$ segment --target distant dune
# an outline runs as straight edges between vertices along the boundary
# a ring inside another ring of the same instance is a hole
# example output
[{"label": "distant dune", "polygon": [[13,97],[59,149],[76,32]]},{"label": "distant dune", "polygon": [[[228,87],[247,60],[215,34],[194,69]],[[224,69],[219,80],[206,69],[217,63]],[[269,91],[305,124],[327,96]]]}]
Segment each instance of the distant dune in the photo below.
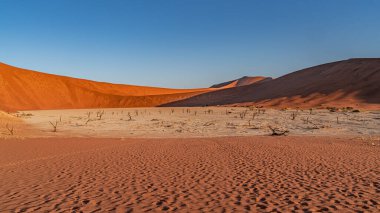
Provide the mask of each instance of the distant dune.
[{"label": "distant dune", "polygon": [[246,86],[234,87],[199,95],[186,99],[163,105],[164,106],[193,106],[216,105],[254,105],[272,107],[315,107],[338,106],[338,107],[349,106],[361,108],[380,109],[380,59],[352,59],[325,64],[309,68],[294,72],[273,80],[260,82]]},{"label": "distant dune", "polygon": [[244,76],[244,77],[234,80],[218,84],[213,85],[209,88],[229,88],[243,86],[250,85],[259,82],[268,81],[272,79],[273,78],[268,77],[256,76],[257,77]]},{"label": "distant dune", "polygon": [[151,87],[127,85],[105,83],[67,77],[54,75],[18,68],[0,63],[0,109],[5,110],[21,110],[44,109],[59,109],[82,108],[140,107],[146,106],[148,107],[155,106],[169,102],[186,98],[208,91],[214,90],[209,88],[203,89],[172,89]]},{"label": "distant dune", "polygon": [[214,85],[210,88],[194,89],[174,89],[116,84],[98,82],[48,74],[19,68],[0,63],[0,109],[9,111],[18,110],[94,108],[141,107],[168,106],[195,106],[218,105],[253,105],[269,107],[297,107],[304,108],[308,107],[347,106],[372,109],[379,109],[380,103],[380,59],[351,59],[321,65],[297,71],[275,79],[264,77],[244,77],[236,80]]}]

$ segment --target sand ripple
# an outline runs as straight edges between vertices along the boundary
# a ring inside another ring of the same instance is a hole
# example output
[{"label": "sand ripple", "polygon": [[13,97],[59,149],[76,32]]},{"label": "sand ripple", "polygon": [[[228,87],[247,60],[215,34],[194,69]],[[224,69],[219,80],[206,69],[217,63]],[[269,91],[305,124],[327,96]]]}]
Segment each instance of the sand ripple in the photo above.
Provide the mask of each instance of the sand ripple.
[{"label": "sand ripple", "polygon": [[81,212],[127,212],[158,211],[203,212],[280,212],[295,210],[305,212],[320,211],[342,211],[346,212],[361,211],[380,211],[380,148],[364,145],[358,141],[320,137],[231,137],[227,138],[182,139],[73,139],[36,139],[0,141],[0,208],[2,212]]}]

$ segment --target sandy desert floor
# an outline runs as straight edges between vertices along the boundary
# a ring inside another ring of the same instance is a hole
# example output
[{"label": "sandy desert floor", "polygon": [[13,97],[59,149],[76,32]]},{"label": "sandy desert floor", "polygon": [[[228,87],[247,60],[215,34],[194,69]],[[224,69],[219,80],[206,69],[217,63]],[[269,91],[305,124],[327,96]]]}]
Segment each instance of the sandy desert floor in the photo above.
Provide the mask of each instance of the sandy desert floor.
[{"label": "sandy desert floor", "polygon": [[[303,110],[250,109],[241,107],[203,107],[198,108],[156,108],[100,109],[26,111],[13,114],[29,125],[14,128],[14,136],[27,137],[101,137],[110,138],[133,137],[201,137],[266,135],[271,134],[269,126],[283,130],[288,130],[290,135],[355,136],[362,137],[373,136],[378,139],[380,135],[380,111],[346,112],[332,112],[325,110]],[[9,135],[4,122],[2,122],[2,137]],[[57,124],[57,132],[53,132],[54,128],[51,123]]]},{"label": "sandy desert floor", "polygon": [[1,177],[0,192],[0,209],[4,212],[133,212],[156,211],[201,212],[286,212],[293,210],[305,212],[315,211],[368,212],[380,212],[380,147],[368,145],[356,140],[339,139],[328,137],[293,136],[283,137],[255,136],[247,137],[145,139],[110,139],[78,138],[12,139],[0,141],[0,173]]},{"label": "sandy desert floor", "polygon": [[[324,110],[303,111],[266,109],[262,110],[242,108],[207,107],[203,108],[167,108],[27,111],[10,114],[0,113],[0,212],[143,212],[147,211],[210,212],[288,212],[293,210],[303,212],[328,211],[351,212],[380,212],[380,111],[350,112],[331,112]],[[289,130],[288,136],[270,136],[271,132],[268,126]],[[53,132],[55,123],[58,131]]]}]

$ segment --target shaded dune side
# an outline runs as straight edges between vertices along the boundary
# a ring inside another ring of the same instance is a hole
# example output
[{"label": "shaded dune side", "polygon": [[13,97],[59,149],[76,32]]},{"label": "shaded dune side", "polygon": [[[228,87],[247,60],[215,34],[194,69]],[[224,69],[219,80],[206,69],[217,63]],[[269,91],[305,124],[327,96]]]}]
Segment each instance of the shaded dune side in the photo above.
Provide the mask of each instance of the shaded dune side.
[{"label": "shaded dune side", "polygon": [[379,108],[380,100],[380,59],[350,59],[321,65],[294,72],[273,80],[260,82],[250,85],[225,89],[195,96],[190,98],[162,105],[163,106],[193,106],[216,105],[229,105],[233,104],[240,105],[254,104],[273,107],[313,107],[326,105],[339,106],[356,106],[364,108]]},{"label": "shaded dune side", "polygon": [[187,98],[200,93],[214,89],[173,89],[114,84],[86,80],[47,74],[15,67],[0,63],[0,109],[7,110],[51,109],[88,108],[136,107],[155,106],[180,99]]}]

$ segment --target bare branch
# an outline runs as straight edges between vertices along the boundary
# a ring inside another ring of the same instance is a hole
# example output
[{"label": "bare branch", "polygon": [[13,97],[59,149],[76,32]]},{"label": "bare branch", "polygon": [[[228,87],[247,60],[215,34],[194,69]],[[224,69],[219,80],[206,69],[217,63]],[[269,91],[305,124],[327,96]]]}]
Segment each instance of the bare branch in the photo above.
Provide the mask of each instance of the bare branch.
[{"label": "bare branch", "polygon": [[98,120],[101,120],[103,115],[105,114],[104,110],[102,111],[98,111],[97,114]]},{"label": "bare branch", "polygon": [[50,120],[49,122],[53,127],[53,132],[57,132],[58,121],[57,121],[54,123],[53,124]]},{"label": "bare branch", "polygon": [[6,127],[9,132],[10,135],[14,135],[14,128],[12,125],[10,128],[9,124],[6,124]]},{"label": "bare branch", "polygon": [[270,135],[275,136],[280,136],[284,135],[286,136],[289,132],[289,131],[285,129],[286,130],[281,130],[281,129],[274,127],[276,128],[274,128],[270,126],[267,127],[272,131],[272,134]]}]

